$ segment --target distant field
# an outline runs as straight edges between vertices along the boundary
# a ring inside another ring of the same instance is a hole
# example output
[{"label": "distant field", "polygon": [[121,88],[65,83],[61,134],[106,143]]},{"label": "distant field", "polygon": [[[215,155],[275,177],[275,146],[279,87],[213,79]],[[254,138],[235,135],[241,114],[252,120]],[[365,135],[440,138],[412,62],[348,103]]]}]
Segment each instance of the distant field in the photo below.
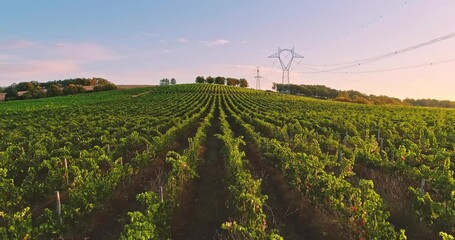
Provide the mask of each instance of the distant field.
[{"label": "distant field", "polygon": [[439,239],[439,232],[455,234],[455,110],[396,106],[372,106],[313,99],[234,87],[209,84],[183,84],[174,86],[119,85],[120,90],[32,100],[4,102],[0,104],[0,239],[310,239],[405,239]]}]

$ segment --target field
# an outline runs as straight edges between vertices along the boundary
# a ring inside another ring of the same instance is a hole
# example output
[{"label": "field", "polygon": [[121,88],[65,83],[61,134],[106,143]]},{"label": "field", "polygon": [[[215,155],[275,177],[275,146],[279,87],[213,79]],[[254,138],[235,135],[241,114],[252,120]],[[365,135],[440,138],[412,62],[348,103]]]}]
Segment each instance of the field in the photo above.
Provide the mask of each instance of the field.
[{"label": "field", "polygon": [[455,110],[391,106],[373,106],[327,101],[211,84],[188,84],[83,94],[72,96],[0,103],[0,239],[294,239],[407,239],[450,239],[455,232]]}]

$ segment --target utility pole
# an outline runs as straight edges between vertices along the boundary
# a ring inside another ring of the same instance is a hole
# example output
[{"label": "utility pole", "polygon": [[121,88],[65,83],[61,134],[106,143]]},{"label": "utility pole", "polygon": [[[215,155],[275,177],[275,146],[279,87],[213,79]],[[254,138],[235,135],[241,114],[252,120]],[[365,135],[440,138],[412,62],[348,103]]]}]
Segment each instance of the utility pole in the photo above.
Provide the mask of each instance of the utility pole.
[{"label": "utility pole", "polygon": [[254,77],[256,80],[256,89],[259,90],[260,90],[260,79],[264,77],[260,76],[260,66],[257,66],[257,73],[255,77]]},{"label": "utility pole", "polygon": [[[294,59],[295,58],[304,58],[304,57],[296,53],[295,54],[294,47],[291,49],[280,49],[278,46],[278,52],[268,57],[269,58],[278,58],[280,62],[283,71],[282,74],[282,85],[284,85],[285,79],[287,79],[288,89],[288,93],[290,93],[290,85],[289,72],[292,62]],[[290,55],[290,59],[288,63],[283,62],[282,56],[280,55],[284,52],[288,52]]]}]

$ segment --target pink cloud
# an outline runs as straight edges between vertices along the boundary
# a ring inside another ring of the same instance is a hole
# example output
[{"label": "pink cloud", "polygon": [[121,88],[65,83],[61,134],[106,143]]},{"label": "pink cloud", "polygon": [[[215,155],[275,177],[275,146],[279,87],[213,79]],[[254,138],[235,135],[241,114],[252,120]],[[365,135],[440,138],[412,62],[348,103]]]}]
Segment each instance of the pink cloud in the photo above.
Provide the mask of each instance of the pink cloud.
[{"label": "pink cloud", "polygon": [[217,40],[207,41],[202,41],[198,42],[208,47],[217,47],[225,45],[230,43],[230,41],[223,39],[215,39]]},{"label": "pink cloud", "polygon": [[1,42],[0,43],[0,49],[3,50],[14,50],[27,48],[32,47],[37,45],[36,43],[26,40],[15,40],[17,41]]},{"label": "pink cloud", "polygon": [[9,61],[14,59],[14,57],[10,55],[2,54],[0,54],[0,61]]},{"label": "pink cloud", "polygon": [[178,41],[180,43],[188,43],[189,41],[185,38],[179,38]]},{"label": "pink cloud", "polygon": [[65,43],[67,42],[49,44],[47,43],[39,43],[23,40],[9,42],[0,42],[0,49],[7,53],[0,55],[0,73],[1,71],[0,85],[7,85],[13,83],[10,81],[49,80],[60,78],[65,78],[71,76],[80,76],[84,71],[84,65],[96,62],[111,60],[115,58],[114,54],[107,48],[101,45],[89,42],[75,43]]},{"label": "pink cloud", "polygon": [[0,63],[0,72],[2,72],[2,78],[8,79],[19,80],[24,80],[26,79],[33,80],[55,76],[59,74],[73,74],[80,70],[80,68],[78,64],[72,61],[63,61],[59,60],[55,61],[47,60],[49,61],[32,61],[12,63]]},{"label": "pink cloud", "polygon": [[53,46],[52,47],[58,54],[65,58],[70,59],[76,61],[88,62],[95,61],[110,60],[114,58],[113,54],[106,48],[100,45],[95,44],[93,43],[85,42],[83,43],[60,43]]}]

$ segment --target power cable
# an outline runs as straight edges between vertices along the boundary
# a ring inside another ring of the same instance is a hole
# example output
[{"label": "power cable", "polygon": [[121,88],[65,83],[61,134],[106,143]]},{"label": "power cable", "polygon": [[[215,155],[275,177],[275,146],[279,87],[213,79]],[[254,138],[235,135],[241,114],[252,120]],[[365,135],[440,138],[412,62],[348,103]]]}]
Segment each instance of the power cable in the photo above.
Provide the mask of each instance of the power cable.
[{"label": "power cable", "polygon": [[310,50],[317,49],[343,39],[354,34],[363,30],[390,15],[392,15],[400,10],[404,7],[408,5],[408,3],[412,1],[410,0],[406,0],[408,1],[403,1],[399,7],[387,13],[383,14],[380,15],[371,20],[367,21],[366,23],[362,24],[354,29],[338,36],[332,40],[330,40],[326,42],[312,47],[302,49],[307,51]]},{"label": "power cable", "polygon": [[384,69],[373,70],[363,71],[338,71],[340,72],[332,71],[318,71],[318,69],[317,69],[306,67],[307,69],[314,70],[313,72],[302,72],[300,73],[309,74],[332,73],[339,74],[358,74],[371,73],[386,72],[403,70],[415,68],[425,67],[429,67],[437,65],[444,64],[452,62],[455,62],[455,58],[451,59],[450,59],[438,61],[427,63],[413,65],[400,67]]},{"label": "power cable", "polygon": [[332,72],[340,70],[359,66],[364,65],[368,63],[379,61],[383,59],[395,56],[411,51],[439,42],[455,37],[455,32],[453,32],[434,39],[421,43],[405,48],[388,53],[372,57],[341,63],[318,65],[304,64],[307,66],[317,66],[321,67],[336,66],[341,66],[339,67],[326,70],[319,70],[322,72]]}]

